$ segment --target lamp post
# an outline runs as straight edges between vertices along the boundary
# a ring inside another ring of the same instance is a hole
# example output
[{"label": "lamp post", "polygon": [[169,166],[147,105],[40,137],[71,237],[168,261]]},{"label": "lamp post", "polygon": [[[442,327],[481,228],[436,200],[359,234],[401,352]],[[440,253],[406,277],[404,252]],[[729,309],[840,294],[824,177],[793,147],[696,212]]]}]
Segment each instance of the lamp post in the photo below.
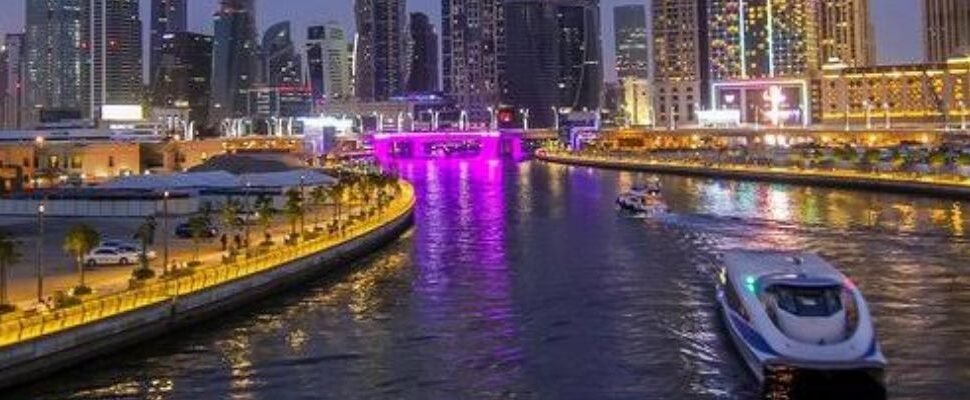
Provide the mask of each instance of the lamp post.
[{"label": "lamp post", "polygon": [[676,130],[677,128],[677,119],[676,110],[674,106],[670,106],[669,109],[668,121],[669,121],[668,125],[668,129],[672,131]]},{"label": "lamp post", "polygon": [[413,132],[415,131],[415,114],[412,112],[410,112],[407,114],[410,122],[410,131]]},{"label": "lamp post", "polygon": [[872,108],[872,104],[867,100],[863,102],[864,110],[865,108],[866,128],[867,130],[871,130],[872,128],[871,113]]},{"label": "lamp post", "polygon": [[489,106],[487,109],[489,113],[489,130],[493,131],[498,129],[497,128],[497,113],[495,107]]},{"label": "lamp post", "polygon": [[163,204],[162,231],[163,247],[162,266],[163,274],[167,274],[169,266],[169,242],[168,219],[169,215],[168,210],[168,200],[170,196],[170,193],[167,189],[163,194]]},{"label": "lamp post", "polygon": [[38,225],[39,231],[36,248],[36,260],[37,294],[37,299],[40,304],[44,301],[43,292],[44,267],[43,256],[43,244],[45,233],[45,226],[44,221],[46,210],[46,200],[43,198],[37,208]]},{"label": "lamp post", "polygon": [[553,113],[555,119],[554,120],[554,129],[559,132],[560,126],[560,116],[559,111],[557,107],[553,106],[551,109]]},{"label": "lamp post", "polygon": [[305,231],[305,211],[304,207],[305,201],[305,180],[306,176],[301,174],[300,179],[300,225],[300,235],[302,236]]},{"label": "lamp post", "polygon": [[887,129],[891,129],[892,125],[891,121],[890,106],[888,102],[884,102],[883,105],[884,114],[885,118],[885,128]]},{"label": "lamp post", "polygon": [[529,131],[529,123],[530,111],[528,108],[524,108],[519,110],[523,117],[523,130]]},{"label": "lamp post", "polygon": [[[246,214],[248,218],[255,215],[252,202],[251,195],[251,182],[247,181],[246,184]],[[243,221],[245,234],[245,240],[244,247],[248,249],[250,241],[250,234],[249,221]]]},{"label": "lamp post", "polygon": [[961,130],[966,131],[967,129],[967,112],[966,103],[962,100],[960,101],[959,102],[959,106],[961,110]]},{"label": "lamp post", "polygon": [[848,132],[850,129],[850,103],[846,98],[845,103],[845,125],[844,130]]}]

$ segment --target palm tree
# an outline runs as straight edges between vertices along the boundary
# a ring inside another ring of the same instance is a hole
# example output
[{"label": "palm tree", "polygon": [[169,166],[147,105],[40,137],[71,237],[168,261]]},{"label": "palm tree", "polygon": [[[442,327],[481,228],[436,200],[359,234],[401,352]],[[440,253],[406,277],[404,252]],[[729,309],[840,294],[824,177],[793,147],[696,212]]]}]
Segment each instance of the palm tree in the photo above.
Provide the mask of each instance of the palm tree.
[{"label": "palm tree", "polygon": [[141,248],[141,253],[139,257],[140,261],[140,269],[144,271],[149,270],[148,249],[154,242],[155,233],[157,228],[157,223],[154,216],[148,216],[138,228],[134,236],[140,242]]},{"label": "palm tree", "polygon": [[327,189],[322,186],[317,186],[312,189],[310,194],[310,198],[312,202],[313,207],[316,208],[314,215],[314,227],[319,229],[320,216],[329,198],[329,193]]},{"label": "palm tree", "polygon": [[86,286],[85,280],[84,255],[91,251],[100,241],[100,234],[93,228],[86,224],[76,224],[68,230],[66,234],[63,248],[67,252],[75,257],[77,265],[79,281],[79,285],[75,289],[75,294],[86,294],[91,292],[90,288]]},{"label": "palm tree", "polygon": [[303,210],[302,198],[300,192],[296,189],[291,188],[286,193],[286,202],[284,206],[284,214],[289,222],[291,229],[290,236],[291,238],[296,236],[296,223],[302,218]]},{"label": "palm tree", "polygon": [[204,215],[196,215],[189,218],[188,223],[190,232],[194,247],[194,262],[198,264],[200,256],[200,249],[202,240],[209,232],[210,228],[210,224]]},{"label": "palm tree", "polygon": [[0,232],[0,314],[7,312],[12,311],[13,307],[9,304],[8,297],[8,267],[20,259],[20,254],[16,251],[20,243],[16,241],[8,234]]},{"label": "palm tree", "polygon": [[272,225],[273,218],[276,212],[276,211],[272,206],[272,202],[268,197],[260,196],[255,203],[256,212],[257,212],[260,225],[263,229],[264,237],[264,244],[271,242],[270,238],[271,238],[269,231]]},{"label": "palm tree", "polygon": [[231,198],[229,198],[222,207],[220,211],[220,218],[223,225],[227,230],[230,237],[232,238],[240,225],[240,220],[239,213],[242,208],[238,201]]}]

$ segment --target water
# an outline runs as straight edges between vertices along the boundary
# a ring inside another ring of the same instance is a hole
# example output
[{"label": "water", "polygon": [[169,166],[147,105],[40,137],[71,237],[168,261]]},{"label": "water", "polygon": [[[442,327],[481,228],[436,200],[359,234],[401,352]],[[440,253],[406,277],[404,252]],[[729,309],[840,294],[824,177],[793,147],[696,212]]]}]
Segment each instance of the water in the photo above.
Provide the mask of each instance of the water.
[{"label": "water", "polygon": [[401,164],[401,173],[416,181],[420,197],[415,229],[395,244],[342,273],[197,327],[185,329],[127,352],[60,373],[38,384],[0,397],[39,399],[397,399],[756,399],[758,391],[723,332],[714,304],[712,266],[719,252],[733,248],[807,249],[821,253],[854,278],[870,301],[890,367],[887,375],[892,399],[953,399],[970,392],[970,259],[968,206],[950,201],[873,193],[665,176],[663,180],[673,215],[658,219],[639,220],[619,217],[611,204],[619,191],[639,179],[635,174],[534,163],[438,161]]}]

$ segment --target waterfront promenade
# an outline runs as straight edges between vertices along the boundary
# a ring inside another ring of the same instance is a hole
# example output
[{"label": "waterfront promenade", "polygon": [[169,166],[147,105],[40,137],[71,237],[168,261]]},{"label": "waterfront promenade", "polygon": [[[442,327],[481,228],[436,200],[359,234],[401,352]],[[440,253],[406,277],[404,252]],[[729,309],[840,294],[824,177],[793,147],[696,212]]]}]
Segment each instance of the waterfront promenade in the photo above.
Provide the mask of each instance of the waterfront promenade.
[{"label": "waterfront promenade", "polygon": [[[225,298],[228,293],[240,293],[238,297],[247,298],[256,296],[249,292],[263,292],[282,285],[279,281],[292,281],[297,277],[319,274],[324,264],[345,261],[352,255],[360,256],[367,249],[389,239],[409,223],[415,200],[413,187],[404,182],[399,182],[396,190],[386,207],[381,208],[360,204],[361,210],[368,208],[370,212],[359,213],[342,233],[324,233],[290,244],[279,243],[248,256],[242,255],[232,262],[211,262],[182,273],[149,280],[120,291],[106,291],[96,295],[83,297],[80,304],[50,311],[25,310],[0,316],[0,369],[3,374],[0,385],[7,385],[10,380],[20,380],[17,373],[8,374],[6,370],[19,368],[18,365],[35,362],[34,358],[55,353],[50,348],[58,348],[58,352],[74,352],[88,340],[110,340],[112,336],[126,336],[123,319],[136,317],[145,310],[144,320],[155,318],[152,310],[165,310],[174,317],[179,313],[190,314],[217,308],[221,304],[236,304],[238,299]],[[70,338],[71,331],[97,328],[102,325],[104,335],[93,335],[89,332]],[[144,325],[144,321],[137,321],[135,326]],[[210,251],[207,260],[215,256]]]},{"label": "waterfront promenade", "polygon": [[970,197],[970,180],[949,176],[887,172],[870,172],[840,169],[805,168],[753,165],[704,163],[681,160],[659,160],[636,156],[600,154],[586,154],[541,150],[535,155],[540,160],[563,164],[645,172],[703,176],[719,178],[741,179],[846,188],[878,190],[927,195],[939,197],[964,198]]}]

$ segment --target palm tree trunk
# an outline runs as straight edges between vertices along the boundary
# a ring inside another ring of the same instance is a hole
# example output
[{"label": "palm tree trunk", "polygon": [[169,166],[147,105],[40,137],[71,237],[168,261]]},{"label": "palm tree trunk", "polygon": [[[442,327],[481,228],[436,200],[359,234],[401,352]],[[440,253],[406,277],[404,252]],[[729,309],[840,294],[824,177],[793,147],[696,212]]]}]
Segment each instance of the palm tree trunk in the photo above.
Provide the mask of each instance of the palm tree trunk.
[{"label": "palm tree trunk", "polygon": [[79,285],[82,286],[86,286],[85,283],[85,271],[83,263],[83,258],[80,252],[77,257],[77,261],[79,272]]}]

